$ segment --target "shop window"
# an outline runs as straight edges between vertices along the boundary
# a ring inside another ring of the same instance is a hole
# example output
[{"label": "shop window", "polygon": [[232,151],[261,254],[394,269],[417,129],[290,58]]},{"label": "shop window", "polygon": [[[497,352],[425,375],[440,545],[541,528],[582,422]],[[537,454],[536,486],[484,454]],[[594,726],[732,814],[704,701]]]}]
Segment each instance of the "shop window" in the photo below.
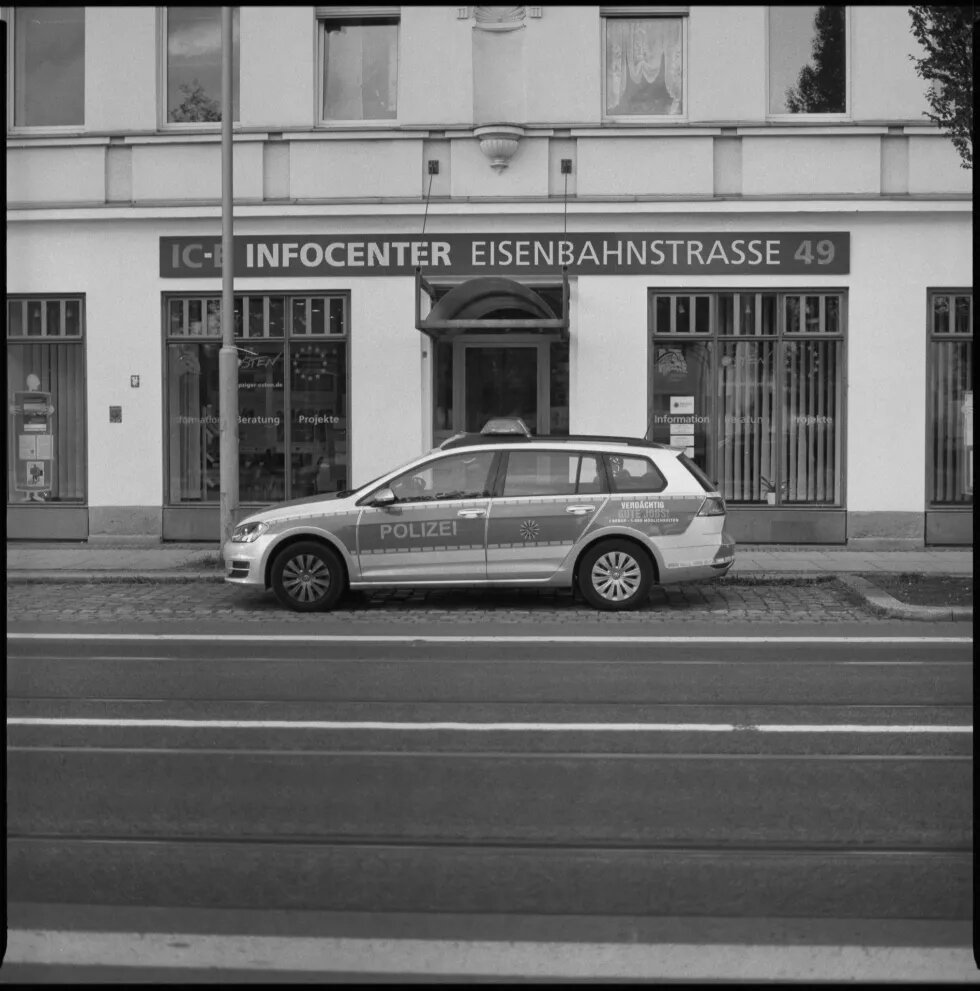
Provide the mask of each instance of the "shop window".
[{"label": "shop window", "polygon": [[397,111],[399,7],[367,9],[352,16],[331,13],[332,8],[317,8],[320,46],[321,118],[322,122],[349,121],[395,120]]},{"label": "shop window", "polygon": [[[173,6],[164,8],[166,122],[172,124],[199,123],[216,123],[221,121],[222,89],[222,50],[221,7]],[[239,121],[239,7],[233,7],[232,97],[234,121]]]},{"label": "shop window", "polygon": [[686,16],[645,16],[642,7],[624,16],[621,8],[602,8],[604,32],[604,114],[608,117],[679,117],[685,114],[684,46]]},{"label": "shop window", "polygon": [[[338,295],[298,296],[248,294],[235,297],[235,328],[238,345],[239,498],[241,503],[263,503],[346,489],[349,475],[347,297]],[[168,470],[170,505],[216,503],[219,498],[220,476],[219,393],[218,355],[221,344],[221,297],[181,296],[164,299],[164,331],[167,338]]]},{"label": "shop window", "polygon": [[[652,323],[651,413],[652,439],[685,451],[717,484],[724,497],[734,503],[840,505],[842,486],[842,383],[844,331],[844,296],[839,293],[800,293],[732,292],[692,297],[682,294],[652,293],[651,315]],[[685,323],[686,336],[679,336],[677,314],[683,306],[696,313],[692,300],[705,299],[703,341],[692,340],[697,321]]]},{"label": "shop window", "polygon": [[972,291],[960,290],[931,293],[929,297],[929,363],[928,499],[932,507],[973,506],[973,324]]},{"label": "shop window", "polygon": [[7,299],[8,453],[8,502],[84,503],[86,495],[84,304],[82,297],[11,297]]},{"label": "shop window", "polygon": [[845,114],[847,110],[847,29],[846,6],[774,6],[769,8],[769,115],[806,114]]},{"label": "shop window", "polygon": [[15,7],[13,29],[13,126],[20,127],[84,126],[84,80],[85,38],[84,7],[36,7]]}]

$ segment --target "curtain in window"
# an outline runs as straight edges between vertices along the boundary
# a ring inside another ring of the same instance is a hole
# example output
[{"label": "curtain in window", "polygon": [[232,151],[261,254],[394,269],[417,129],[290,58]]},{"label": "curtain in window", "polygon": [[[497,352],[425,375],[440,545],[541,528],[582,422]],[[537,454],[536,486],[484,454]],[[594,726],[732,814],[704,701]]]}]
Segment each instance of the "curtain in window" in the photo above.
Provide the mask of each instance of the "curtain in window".
[{"label": "curtain in window", "polygon": [[718,481],[725,498],[740,502],[775,501],[767,498],[774,490],[775,468],[775,448],[772,442],[774,423],[775,344],[771,341],[742,341],[723,344],[720,365],[720,397],[718,414],[721,430],[721,444]]},{"label": "curtain in window", "polygon": [[784,342],[781,447],[781,474],[784,486],[783,502],[834,502],[836,494],[835,487],[840,474],[835,417],[838,383],[838,341],[804,341]]},{"label": "curtain in window", "polygon": [[940,504],[973,504],[973,476],[972,341],[944,341],[933,343],[930,391],[932,430],[932,490],[929,501]]},{"label": "curtain in window", "polygon": [[625,114],[678,114],[682,112],[682,64],[680,19],[659,18],[647,20],[606,19],[606,58],[607,112]]},{"label": "curtain in window", "polygon": [[[8,396],[12,399],[14,392],[28,390],[27,377],[32,374],[40,380],[39,391],[50,393],[54,412],[51,418],[53,463],[51,467],[51,489],[44,501],[83,502],[85,498],[85,421],[84,350],[81,345],[45,344],[8,345]],[[8,498],[14,501],[25,501],[29,494],[14,491],[14,470],[8,472]],[[10,445],[10,460],[18,455],[17,438]]]},{"label": "curtain in window", "polygon": [[380,22],[355,24],[325,22],[324,119],[347,120],[395,119],[397,105],[397,50],[398,22]]}]

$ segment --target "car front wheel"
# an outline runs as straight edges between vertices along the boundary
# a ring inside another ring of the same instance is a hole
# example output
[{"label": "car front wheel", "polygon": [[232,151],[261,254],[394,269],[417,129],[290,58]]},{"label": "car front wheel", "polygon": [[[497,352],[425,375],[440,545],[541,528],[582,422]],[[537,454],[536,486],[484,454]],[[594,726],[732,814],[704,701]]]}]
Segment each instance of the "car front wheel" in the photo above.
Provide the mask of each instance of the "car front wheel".
[{"label": "car front wheel", "polygon": [[315,541],[303,541],[290,545],[278,554],[274,562],[271,575],[273,591],[281,604],[296,611],[313,611],[330,609],[337,603],[345,589],[344,569],[335,552]]},{"label": "car front wheel", "polygon": [[581,560],[578,571],[578,584],[583,597],[594,608],[608,610],[626,610],[635,608],[646,600],[653,578],[653,569],[648,557],[632,542],[621,540],[610,540],[601,542],[587,551]]}]

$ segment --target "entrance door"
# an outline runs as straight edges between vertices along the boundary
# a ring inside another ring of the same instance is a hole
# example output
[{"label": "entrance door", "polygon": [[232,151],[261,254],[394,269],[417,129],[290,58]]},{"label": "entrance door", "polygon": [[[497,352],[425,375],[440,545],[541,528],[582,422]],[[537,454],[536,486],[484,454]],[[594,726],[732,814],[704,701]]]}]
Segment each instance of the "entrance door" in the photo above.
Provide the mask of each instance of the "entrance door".
[{"label": "entrance door", "polygon": [[458,338],[454,343],[454,378],[453,389],[454,431],[479,432],[489,418],[503,416],[521,417],[535,435],[550,434],[550,342],[534,338],[507,336]]}]

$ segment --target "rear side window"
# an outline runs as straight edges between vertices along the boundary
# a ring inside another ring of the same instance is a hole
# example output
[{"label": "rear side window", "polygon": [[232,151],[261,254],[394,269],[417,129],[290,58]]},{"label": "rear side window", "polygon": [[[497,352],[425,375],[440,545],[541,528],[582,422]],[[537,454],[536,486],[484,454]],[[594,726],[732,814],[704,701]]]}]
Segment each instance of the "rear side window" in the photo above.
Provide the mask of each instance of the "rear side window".
[{"label": "rear side window", "polygon": [[659,470],[649,458],[637,456],[603,455],[613,492],[662,492],[666,487],[666,480]]},{"label": "rear side window", "polygon": [[594,455],[584,455],[575,453],[544,451],[518,451],[509,453],[502,495],[507,496],[569,495],[605,492],[605,487],[599,472],[598,458]]},{"label": "rear side window", "polygon": [[695,478],[706,492],[713,492],[717,491],[717,485],[709,480],[705,474],[694,461],[681,452],[678,456],[678,460]]}]

